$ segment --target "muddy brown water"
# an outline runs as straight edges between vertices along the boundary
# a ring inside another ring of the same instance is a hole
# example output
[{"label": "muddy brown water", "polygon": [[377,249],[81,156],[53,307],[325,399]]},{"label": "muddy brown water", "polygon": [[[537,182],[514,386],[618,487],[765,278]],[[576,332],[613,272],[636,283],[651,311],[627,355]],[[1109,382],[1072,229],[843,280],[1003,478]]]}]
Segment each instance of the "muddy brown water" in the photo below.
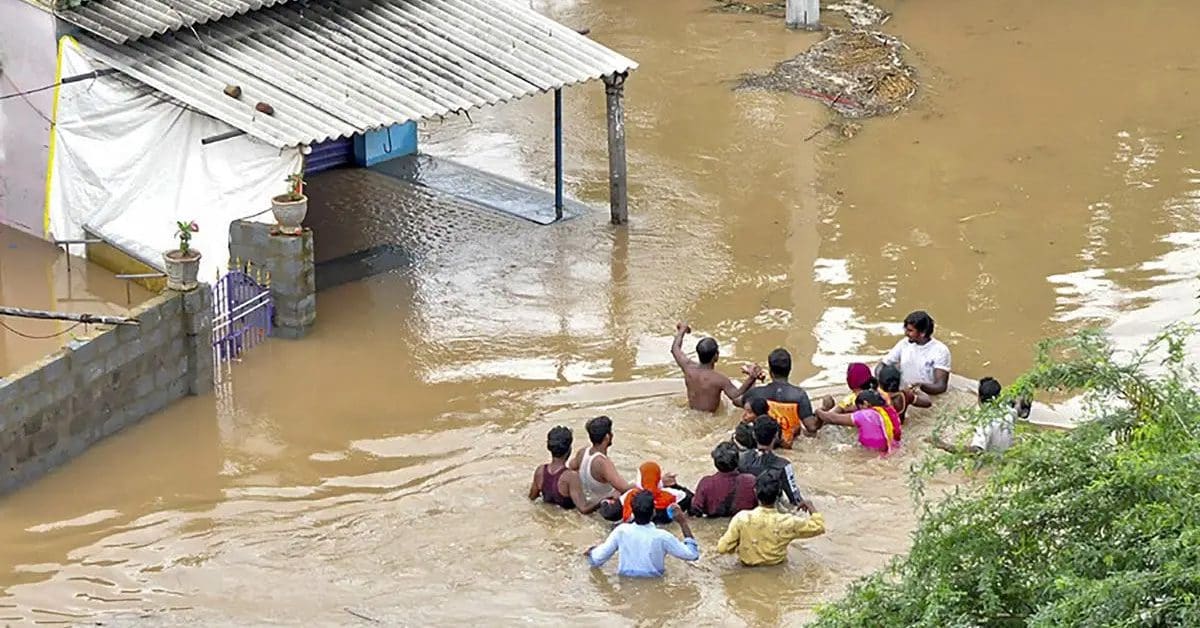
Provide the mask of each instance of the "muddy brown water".
[{"label": "muddy brown water", "polygon": [[[355,611],[390,625],[455,623],[791,625],[905,548],[915,519],[903,477],[932,419],[917,419],[901,454],[883,461],[856,450],[847,434],[829,430],[789,455],[829,524],[829,535],[793,545],[787,566],[750,571],[713,552],[719,524],[696,524],[704,555],[695,566],[672,563],[662,582],[629,582],[585,567],[579,553],[606,533],[602,523],[526,502],[524,494],[551,425],[568,424],[582,441],[585,418],[605,412],[617,422],[614,459],[627,474],[645,459],[657,459],[691,485],[712,467],[707,453],[735,419],[728,410],[712,418],[687,411],[667,349],[674,321],[681,318],[720,340],[727,372],[784,344],[797,355],[796,378],[815,386],[836,381],[847,360],[886,351],[905,312],[921,306],[933,312],[959,372],[1010,379],[1028,365],[1035,340],[1091,323],[1105,324],[1124,347],[1195,311],[1200,190],[1200,66],[1191,50],[1200,7],[1185,1],[1156,3],[1153,11],[1114,1],[972,3],[914,0],[883,5],[896,14],[885,29],[909,44],[922,87],[907,113],[867,122],[854,140],[811,134],[829,121],[823,106],[795,96],[731,90],[740,73],[763,70],[809,46],[819,35],[787,32],[771,19],[710,13],[706,1],[591,0],[537,5],[641,62],[628,87],[632,223],[627,231],[608,228],[604,211],[547,229],[443,202],[432,213],[367,173],[345,172],[325,180],[343,208],[312,217],[328,235],[317,254],[328,257],[366,245],[396,244],[411,258],[402,269],[323,291],[315,334],[301,342],[270,341],[236,366],[232,384],[210,397],[190,399],[100,445],[61,470],[0,502],[0,622],[352,624]],[[553,172],[549,97],[426,126],[424,149],[544,186]],[[606,169],[602,88],[593,84],[567,91],[567,192],[602,206]]]},{"label": "muddy brown water", "polygon": [[[151,295],[137,284],[129,284],[127,293],[125,281],[116,278],[107,270],[82,259],[73,259],[69,270],[66,257],[62,249],[8,227],[0,226],[0,305],[47,311],[123,316]],[[65,345],[74,338],[86,338],[98,332],[98,328],[69,322],[10,317],[0,317],[0,377],[16,371]]]}]

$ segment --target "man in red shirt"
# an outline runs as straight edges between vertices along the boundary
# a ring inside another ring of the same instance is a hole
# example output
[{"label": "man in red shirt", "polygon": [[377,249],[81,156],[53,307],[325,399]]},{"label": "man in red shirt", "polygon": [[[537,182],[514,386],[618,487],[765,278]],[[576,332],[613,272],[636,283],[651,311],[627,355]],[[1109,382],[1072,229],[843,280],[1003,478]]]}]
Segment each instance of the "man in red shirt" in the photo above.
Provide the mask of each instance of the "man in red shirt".
[{"label": "man in red shirt", "polygon": [[689,511],[692,516],[715,517],[730,517],[743,510],[751,510],[757,506],[755,494],[755,475],[738,472],[739,453],[736,445],[730,442],[722,442],[716,446],[711,455],[718,473],[702,478],[697,486]]}]

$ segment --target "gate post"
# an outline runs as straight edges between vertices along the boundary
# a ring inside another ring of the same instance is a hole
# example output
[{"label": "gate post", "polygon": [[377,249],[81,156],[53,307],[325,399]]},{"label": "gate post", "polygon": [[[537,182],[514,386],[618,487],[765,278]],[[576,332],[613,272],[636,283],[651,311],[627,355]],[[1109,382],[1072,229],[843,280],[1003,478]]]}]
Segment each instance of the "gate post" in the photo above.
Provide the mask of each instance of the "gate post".
[{"label": "gate post", "polygon": [[316,297],[313,234],[307,227],[299,236],[273,234],[273,225],[235,220],[230,226],[229,248],[231,263],[247,264],[258,270],[269,272],[269,285],[274,306],[273,336],[291,339],[301,338],[311,330],[316,318]]}]

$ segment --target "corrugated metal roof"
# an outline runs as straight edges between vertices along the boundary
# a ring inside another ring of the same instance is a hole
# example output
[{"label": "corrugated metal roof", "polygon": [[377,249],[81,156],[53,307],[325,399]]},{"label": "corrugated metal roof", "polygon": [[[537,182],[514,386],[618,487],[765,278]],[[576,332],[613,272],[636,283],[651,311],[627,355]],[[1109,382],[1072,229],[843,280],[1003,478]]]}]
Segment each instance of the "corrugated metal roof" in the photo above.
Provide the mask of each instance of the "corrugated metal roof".
[{"label": "corrugated metal roof", "polygon": [[92,0],[76,8],[55,11],[56,15],[62,19],[115,43],[124,43],[129,40],[143,38],[273,6],[291,0]]},{"label": "corrugated metal roof", "polygon": [[[103,62],[167,94],[275,146],[309,144],[413,120],[436,117],[498,103],[637,68],[633,61],[520,4],[501,0],[332,0],[303,7],[293,3],[210,23],[197,29],[116,46],[95,38],[79,38]],[[227,84],[240,86],[243,94],[236,100],[222,93]],[[257,101],[273,106],[274,116],[255,112]]]}]

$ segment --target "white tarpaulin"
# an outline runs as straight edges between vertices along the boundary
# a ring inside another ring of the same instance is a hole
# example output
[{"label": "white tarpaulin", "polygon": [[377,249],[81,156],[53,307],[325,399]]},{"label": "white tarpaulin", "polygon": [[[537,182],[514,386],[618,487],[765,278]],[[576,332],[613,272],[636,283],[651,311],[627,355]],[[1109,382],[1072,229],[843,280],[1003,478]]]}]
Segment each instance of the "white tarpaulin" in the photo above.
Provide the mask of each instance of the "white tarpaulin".
[{"label": "white tarpaulin", "polygon": [[[56,96],[56,134],[52,141],[47,217],[49,234],[58,239],[82,239],[84,226],[152,266],[162,269],[162,252],[176,248],[175,221],[197,221],[200,232],[193,234],[191,246],[202,253],[200,279],[212,283],[218,270],[228,266],[228,224],[241,217],[271,223],[270,198],[287,190],[287,175],[301,171],[302,157],[296,148],[278,149],[244,135],[202,146],[201,139],[234,130],[230,126],[186,107],[150,88],[117,74],[61,85]],[[63,78],[97,70],[85,47],[65,36],[59,45],[59,73]]]}]

